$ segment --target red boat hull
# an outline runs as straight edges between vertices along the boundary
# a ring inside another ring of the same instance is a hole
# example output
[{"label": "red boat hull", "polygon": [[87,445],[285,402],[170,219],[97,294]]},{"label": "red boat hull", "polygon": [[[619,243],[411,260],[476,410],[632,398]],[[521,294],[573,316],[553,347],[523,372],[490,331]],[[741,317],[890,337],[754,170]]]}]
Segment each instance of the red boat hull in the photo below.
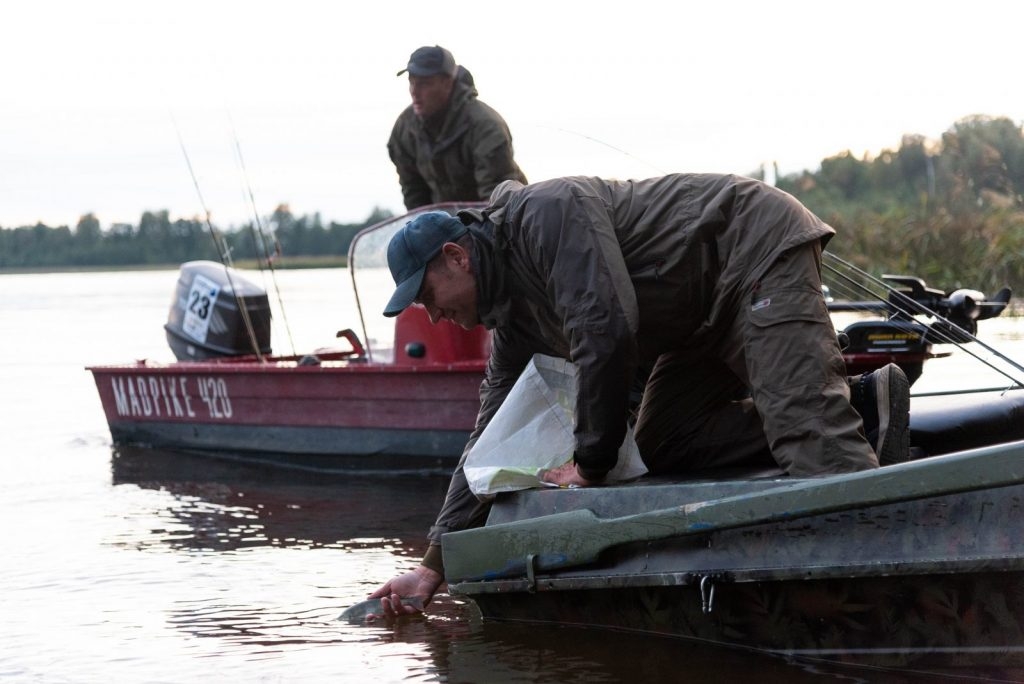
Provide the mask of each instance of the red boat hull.
[{"label": "red boat hull", "polygon": [[[358,468],[439,467],[459,457],[475,424],[485,363],[482,359],[444,364],[393,365],[350,361],[322,362],[318,367],[271,359],[261,363],[255,359],[160,364],[144,361],[129,365],[91,367],[114,444],[246,454],[336,457]],[[859,372],[877,365],[862,363]]]},{"label": "red boat hull", "polygon": [[133,365],[91,367],[114,443],[225,452],[346,457],[357,465],[369,459],[374,467],[424,467],[459,457],[473,427],[479,405],[479,387],[483,374],[483,361],[430,365],[401,365],[327,361],[315,366],[302,366],[293,361],[242,361],[155,364],[143,361]]}]

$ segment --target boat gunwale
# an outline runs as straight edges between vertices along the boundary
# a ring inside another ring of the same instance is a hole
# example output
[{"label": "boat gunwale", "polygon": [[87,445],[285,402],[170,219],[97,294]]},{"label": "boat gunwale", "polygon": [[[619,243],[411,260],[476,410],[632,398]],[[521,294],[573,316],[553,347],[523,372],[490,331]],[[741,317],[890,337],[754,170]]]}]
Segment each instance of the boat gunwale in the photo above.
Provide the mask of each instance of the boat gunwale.
[{"label": "boat gunwale", "polygon": [[480,374],[486,365],[486,360],[474,360],[440,363],[404,364],[367,362],[354,360],[340,361],[328,361],[318,364],[302,365],[293,360],[275,361],[273,357],[267,357],[265,362],[251,361],[227,362],[156,362],[144,359],[129,363],[85,366],[85,369],[95,374],[128,374],[141,372],[163,374],[237,374],[246,373],[259,374],[283,372],[313,374],[330,372],[361,373],[471,373]]},{"label": "boat gunwale", "polygon": [[768,567],[739,569],[708,569],[665,572],[561,576],[549,575],[538,575],[532,579],[524,578],[478,580],[450,583],[448,587],[450,594],[471,597],[488,594],[509,593],[527,593],[647,587],[678,587],[699,585],[705,577],[719,583],[779,582],[794,581],[815,581],[841,579],[862,579],[882,576],[889,577],[943,575],[961,575],[967,573],[996,572],[1024,572],[1024,553],[1016,555],[1000,555],[948,557],[941,559],[909,561],[858,562],[839,565],[809,565],[789,568],[783,567]]}]

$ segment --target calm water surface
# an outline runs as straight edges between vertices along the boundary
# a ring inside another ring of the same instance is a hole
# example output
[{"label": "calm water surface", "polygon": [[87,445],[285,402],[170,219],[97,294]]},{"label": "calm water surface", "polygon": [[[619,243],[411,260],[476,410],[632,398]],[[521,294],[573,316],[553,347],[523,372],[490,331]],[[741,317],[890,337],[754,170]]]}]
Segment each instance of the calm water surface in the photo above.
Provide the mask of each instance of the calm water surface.
[{"label": "calm water surface", "polygon": [[[84,366],[142,359],[173,360],[162,333],[177,271],[115,273],[0,275],[0,522],[4,543],[0,561],[0,679],[15,682],[573,682],[748,681],[771,682],[876,681],[935,681],[922,673],[838,669],[830,664],[793,662],[657,638],[593,630],[483,623],[471,603],[441,594],[427,616],[388,626],[354,626],[336,622],[337,615],[395,574],[415,566],[425,547],[424,535],[445,493],[446,477],[376,478],[265,470],[178,453],[113,449],[92,378]],[[277,273],[295,346],[300,352],[331,344],[336,330],[356,325],[345,271],[314,270]],[[1000,335],[1021,339],[1021,323],[1007,321]],[[274,349],[290,352],[287,337],[275,334]]]}]

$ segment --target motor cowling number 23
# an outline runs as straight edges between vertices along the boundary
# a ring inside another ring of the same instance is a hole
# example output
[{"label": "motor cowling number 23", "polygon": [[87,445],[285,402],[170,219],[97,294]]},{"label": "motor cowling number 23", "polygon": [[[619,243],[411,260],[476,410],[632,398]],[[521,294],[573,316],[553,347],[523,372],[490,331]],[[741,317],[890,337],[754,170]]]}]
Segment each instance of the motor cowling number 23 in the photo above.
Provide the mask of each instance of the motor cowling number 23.
[{"label": "motor cowling number 23", "polygon": [[187,297],[182,325],[183,331],[193,339],[201,343],[206,342],[213,311],[220,291],[218,284],[200,275],[196,275],[192,283]]}]

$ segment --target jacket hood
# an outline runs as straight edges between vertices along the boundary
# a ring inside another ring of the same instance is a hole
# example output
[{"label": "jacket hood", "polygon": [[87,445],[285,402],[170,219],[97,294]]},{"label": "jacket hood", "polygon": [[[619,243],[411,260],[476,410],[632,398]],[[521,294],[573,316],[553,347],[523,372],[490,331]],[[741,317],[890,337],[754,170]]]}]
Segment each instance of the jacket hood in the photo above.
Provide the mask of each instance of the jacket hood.
[{"label": "jacket hood", "polygon": [[468,103],[476,99],[478,94],[471,74],[461,65],[455,77],[455,81],[448,105],[445,109],[425,119],[415,118],[416,124],[433,139],[433,150],[436,155],[456,143],[468,131],[468,123],[461,113]]},{"label": "jacket hood", "polygon": [[448,111],[454,112],[459,110],[467,101],[477,98],[478,94],[472,74],[468,70],[460,65],[455,76],[455,81],[449,103]]},{"label": "jacket hood", "polygon": [[514,180],[507,180],[500,183],[495,187],[490,196],[488,205],[484,211],[484,215],[492,222],[496,224],[500,224],[504,222],[507,205],[513,194],[525,187],[521,182]]}]

